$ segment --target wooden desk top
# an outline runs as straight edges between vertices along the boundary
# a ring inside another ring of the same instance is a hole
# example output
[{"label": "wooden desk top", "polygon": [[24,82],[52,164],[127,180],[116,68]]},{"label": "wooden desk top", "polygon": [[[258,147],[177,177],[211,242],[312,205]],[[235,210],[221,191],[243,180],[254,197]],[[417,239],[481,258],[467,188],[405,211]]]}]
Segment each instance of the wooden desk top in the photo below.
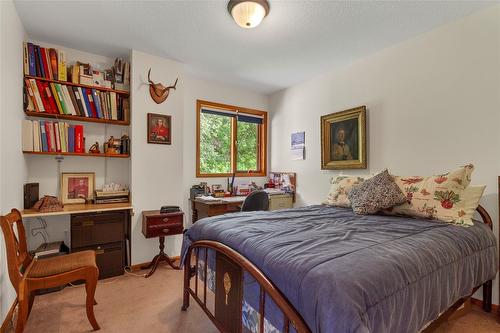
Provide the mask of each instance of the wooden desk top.
[{"label": "wooden desk top", "polygon": [[242,196],[239,196],[235,197],[231,197],[221,198],[217,200],[204,200],[196,198],[192,201],[199,203],[202,203],[207,205],[211,205],[232,204],[239,204],[243,203],[246,197]]},{"label": "wooden desk top", "polygon": [[32,209],[26,209],[21,212],[23,218],[32,217],[43,217],[65,215],[81,213],[97,212],[104,211],[109,211],[120,210],[133,209],[132,203],[115,203],[113,204],[69,204],[65,205],[62,211],[52,212],[40,212],[36,210]]}]

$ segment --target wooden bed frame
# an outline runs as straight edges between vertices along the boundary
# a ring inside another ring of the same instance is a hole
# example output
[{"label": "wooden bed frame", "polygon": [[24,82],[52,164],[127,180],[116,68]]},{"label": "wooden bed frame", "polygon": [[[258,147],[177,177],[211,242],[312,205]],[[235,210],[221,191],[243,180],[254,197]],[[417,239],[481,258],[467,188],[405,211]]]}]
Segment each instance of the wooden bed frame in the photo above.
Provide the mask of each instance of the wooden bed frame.
[{"label": "wooden bed frame", "polygon": [[[184,264],[184,285],[182,310],[186,311],[190,304],[190,295],[196,301],[215,325],[221,332],[240,333],[247,330],[242,327],[243,285],[243,270],[253,277],[260,287],[259,304],[259,310],[260,319],[258,332],[264,333],[264,317],[267,296],[271,298],[283,314],[283,327],[279,328],[283,333],[290,333],[290,325],[294,327],[297,333],[310,333],[311,331],[301,316],[282,293],[276,287],[258,268],[242,255],[224,244],[214,241],[203,240],[195,242],[189,247]],[[492,302],[492,281],[490,280],[472,290],[470,295],[459,300],[437,318],[425,327],[421,332],[428,333],[434,331],[442,322],[446,320],[481,287],[483,287],[483,311],[491,312]],[[207,292],[208,250],[215,251],[216,262],[215,271],[215,283],[214,314],[210,311],[207,302]],[[489,214],[482,206],[478,206],[477,211],[481,217],[482,221],[492,229],[492,220]],[[203,281],[199,282],[197,267],[201,258],[203,262]],[[191,280],[195,276],[194,290],[191,286]]]}]

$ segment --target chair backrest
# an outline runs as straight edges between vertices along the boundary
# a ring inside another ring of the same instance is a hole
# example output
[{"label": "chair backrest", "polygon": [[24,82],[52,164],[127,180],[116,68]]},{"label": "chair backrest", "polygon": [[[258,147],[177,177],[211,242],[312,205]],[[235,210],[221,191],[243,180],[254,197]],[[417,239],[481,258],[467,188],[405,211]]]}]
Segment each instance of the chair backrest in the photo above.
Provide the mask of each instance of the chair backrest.
[{"label": "chair backrest", "polygon": [[[21,214],[17,209],[12,209],[10,214],[0,217],[0,222],[4,237],[5,242],[9,275],[11,282],[16,290],[18,291],[19,284],[23,277],[24,270],[28,267],[32,260],[32,259],[27,250],[26,236]],[[16,227],[16,231],[14,230],[14,226]]]},{"label": "chair backrest", "polygon": [[269,196],[267,192],[263,191],[254,191],[247,196],[241,208],[241,211],[263,211],[268,210],[269,204]]}]

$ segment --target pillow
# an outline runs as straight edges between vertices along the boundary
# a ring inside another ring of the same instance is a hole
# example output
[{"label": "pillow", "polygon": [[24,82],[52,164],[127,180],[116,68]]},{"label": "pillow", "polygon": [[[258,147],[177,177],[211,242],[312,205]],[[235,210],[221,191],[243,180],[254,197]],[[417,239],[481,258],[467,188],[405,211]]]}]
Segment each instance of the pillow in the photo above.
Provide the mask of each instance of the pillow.
[{"label": "pillow", "polygon": [[427,177],[417,176],[409,177],[395,176],[394,179],[396,183],[405,194],[407,198],[407,202],[393,208],[385,211],[391,214],[404,215],[423,218],[436,219],[445,222],[463,224],[467,224],[460,219],[459,212],[464,190],[469,185],[474,167],[471,165],[466,165],[454,171],[434,176]]},{"label": "pillow", "polygon": [[465,189],[463,193],[462,200],[457,207],[457,214],[458,218],[456,219],[455,223],[467,225],[473,225],[472,219],[481,198],[484,192],[486,186],[482,185],[483,186],[470,186]]},{"label": "pillow", "polygon": [[357,176],[337,176],[332,178],[330,190],[327,199],[322,203],[324,204],[339,207],[343,207],[348,208],[352,206],[347,196],[352,187],[363,182],[365,178]]},{"label": "pillow", "polygon": [[354,186],[348,194],[348,197],[351,203],[354,212],[361,215],[374,214],[381,210],[406,202],[406,197],[387,170],[385,170],[378,174],[358,185]]}]

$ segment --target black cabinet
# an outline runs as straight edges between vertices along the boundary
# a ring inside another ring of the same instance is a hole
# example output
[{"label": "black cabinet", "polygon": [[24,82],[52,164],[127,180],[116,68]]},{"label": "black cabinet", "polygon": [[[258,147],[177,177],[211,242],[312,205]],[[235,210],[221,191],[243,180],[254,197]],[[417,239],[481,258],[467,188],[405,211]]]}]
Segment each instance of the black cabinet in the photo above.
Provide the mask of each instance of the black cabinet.
[{"label": "black cabinet", "polygon": [[71,252],[76,252],[86,250],[95,250],[97,264],[100,272],[99,279],[115,276],[122,275],[127,264],[128,260],[127,256],[129,252],[127,249],[130,232],[130,210],[117,210],[115,211],[109,211],[75,214],[71,214]]}]

